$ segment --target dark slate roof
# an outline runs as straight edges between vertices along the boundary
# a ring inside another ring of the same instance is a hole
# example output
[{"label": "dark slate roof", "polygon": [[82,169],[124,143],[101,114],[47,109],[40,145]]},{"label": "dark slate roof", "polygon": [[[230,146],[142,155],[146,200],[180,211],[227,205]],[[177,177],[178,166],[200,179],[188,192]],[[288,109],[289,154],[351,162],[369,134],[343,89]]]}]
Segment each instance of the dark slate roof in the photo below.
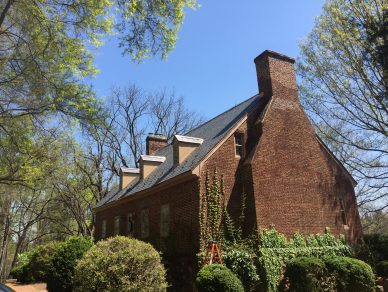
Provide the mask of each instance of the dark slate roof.
[{"label": "dark slate roof", "polygon": [[166,161],[163,163],[144,180],[137,179],[121,191],[117,188],[108,193],[96,206],[96,208],[121,198],[129,196],[157,185],[172,178],[189,171],[196,167],[202,160],[225,136],[251,109],[254,105],[258,103],[260,99],[256,95],[237,105],[185,134],[185,136],[195,137],[204,139],[204,142],[182,163],[178,165],[173,165],[173,146],[170,144],[157,151],[155,155],[166,157]]}]

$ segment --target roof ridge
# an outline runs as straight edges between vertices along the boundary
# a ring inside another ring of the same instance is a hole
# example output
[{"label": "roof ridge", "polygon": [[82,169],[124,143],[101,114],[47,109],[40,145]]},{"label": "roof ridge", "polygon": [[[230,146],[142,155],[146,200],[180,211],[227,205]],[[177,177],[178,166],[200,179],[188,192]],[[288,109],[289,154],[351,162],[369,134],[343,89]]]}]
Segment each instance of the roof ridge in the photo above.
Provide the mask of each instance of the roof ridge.
[{"label": "roof ridge", "polygon": [[192,132],[192,131],[196,130],[201,127],[209,123],[219,117],[229,112],[237,107],[250,100],[254,98],[259,96],[259,94],[255,94],[255,95],[239,103],[223,112],[214,117],[207,121],[190,130],[184,134],[185,136]]}]

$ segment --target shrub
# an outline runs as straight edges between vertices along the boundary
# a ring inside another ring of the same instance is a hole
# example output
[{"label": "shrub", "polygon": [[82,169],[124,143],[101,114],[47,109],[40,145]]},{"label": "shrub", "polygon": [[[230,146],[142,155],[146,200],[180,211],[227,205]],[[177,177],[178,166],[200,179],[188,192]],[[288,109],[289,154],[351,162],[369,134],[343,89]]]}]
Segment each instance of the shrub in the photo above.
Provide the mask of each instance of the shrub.
[{"label": "shrub", "polygon": [[90,238],[80,237],[70,237],[61,245],[55,253],[52,258],[51,265],[50,277],[48,277],[47,286],[48,290],[57,292],[68,291],[72,291],[74,270],[77,263],[82,257],[85,252],[90,249],[93,244]]},{"label": "shrub", "polygon": [[353,258],[345,257],[332,257],[324,259],[324,260],[328,273],[333,275],[336,279],[336,286],[338,291],[351,291],[366,292],[375,291],[375,287],[374,276],[373,272],[370,266],[366,263],[362,261]]},{"label": "shrub", "polygon": [[355,256],[371,265],[373,268],[379,262],[388,259],[388,234],[370,234],[365,236],[364,234],[363,243],[359,244],[355,249]]},{"label": "shrub", "polygon": [[208,265],[204,267],[198,272],[196,280],[197,287],[200,292],[207,292],[230,291],[239,291],[243,292],[244,290],[243,286],[241,282],[238,278],[233,272],[223,265],[214,264],[212,265]]},{"label": "shrub", "polygon": [[22,283],[43,282],[47,281],[47,275],[51,269],[51,261],[53,256],[55,252],[59,247],[61,243],[53,241],[46,244],[36,246],[28,251],[23,253],[19,255],[16,267],[11,272],[12,276],[18,279],[18,281]]},{"label": "shrub", "polygon": [[311,235],[305,237],[299,233],[295,233],[291,239],[287,239],[284,235],[280,233],[273,227],[268,230],[263,229],[260,235],[260,240],[258,248],[259,261],[260,265],[260,277],[263,281],[265,285],[265,290],[271,292],[278,291],[278,287],[283,273],[286,266],[289,261],[296,257],[307,256],[311,256],[320,258],[327,256],[347,255],[351,252],[349,248],[344,242],[343,238],[336,239],[331,233]]},{"label": "shrub", "polygon": [[231,247],[227,247],[223,250],[222,257],[224,263],[232,272],[236,274],[243,284],[246,291],[254,291],[260,282],[260,278],[257,272],[257,268],[255,264],[256,257],[254,253],[242,247],[233,246]]},{"label": "shrub", "polygon": [[285,278],[288,282],[289,288],[288,286],[289,291],[307,292],[314,291],[333,291],[334,286],[331,280],[327,275],[325,266],[324,262],[320,259],[315,257],[299,257],[290,261],[287,266],[285,273]]},{"label": "shrub", "polygon": [[387,260],[379,262],[376,266],[376,271],[377,275],[382,277],[387,278],[388,276],[388,260]]},{"label": "shrub", "polygon": [[31,251],[27,251],[20,254],[18,254],[17,260],[17,264],[13,269],[11,272],[12,277],[16,278],[19,282],[24,284],[33,282],[34,280],[31,275],[29,267],[32,254],[32,252]]},{"label": "shrub", "polygon": [[119,236],[99,242],[86,253],[83,258],[79,261],[75,270],[74,283],[74,291],[162,291],[166,289],[167,285],[165,278],[165,270],[161,262],[160,254],[149,244],[135,239]]},{"label": "shrub", "polygon": [[52,260],[54,255],[61,245],[62,243],[55,241],[42,245],[40,245],[34,248],[32,253],[28,267],[29,272],[36,283],[37,282],[47,282],[49,274],[52,269]]}]

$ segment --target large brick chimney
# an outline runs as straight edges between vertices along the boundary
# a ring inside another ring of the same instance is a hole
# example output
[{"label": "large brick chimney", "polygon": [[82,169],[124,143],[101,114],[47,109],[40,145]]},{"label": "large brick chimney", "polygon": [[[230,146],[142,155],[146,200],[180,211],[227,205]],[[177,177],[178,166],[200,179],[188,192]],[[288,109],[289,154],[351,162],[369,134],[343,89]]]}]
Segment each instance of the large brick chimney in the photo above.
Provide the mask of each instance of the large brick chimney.
[{"label": "large brick chimney", "polygon": [[268,97],[276,96],[278,97],[297,98],[297,86],[294,67],[295,60],[293,58],[268,50],[266,50],[254,59],[257,75],[259,88],[259,92]]},{"label": "large brick chimney", "polygon": [[167,137],[164,137],[166,136],[159,134],[155,134],[151,133],[147,136],[146,141],[146,154],[149,155],[155,155],[156,151],[166,146],[167,144]]}]

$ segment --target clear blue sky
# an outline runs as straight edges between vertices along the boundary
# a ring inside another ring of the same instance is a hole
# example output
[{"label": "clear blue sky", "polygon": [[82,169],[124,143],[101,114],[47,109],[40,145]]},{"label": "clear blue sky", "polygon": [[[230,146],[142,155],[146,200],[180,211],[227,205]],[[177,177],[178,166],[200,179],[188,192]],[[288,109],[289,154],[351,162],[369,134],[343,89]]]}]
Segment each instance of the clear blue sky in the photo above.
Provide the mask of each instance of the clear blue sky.
[{"label": "clear blue sky", "polygon": [[199,0],[202,7],[194,11],[188,11],[183,25],[180,31],[176,47],[167,60],[162,60],[158,57],[147,59],[141,64],[131,63],[129,57],[122,57],[121,52],[116,43],[114,38],[109,39],[104,46],[97,51],[96,65],[102,72],[91,81],[99,96],[107,96],[113,85],[124,86],[130,82],[134,83],[148,91],[156,91],[165,89],[169,91],[174,90],[176,94],[184,96],[188,107],[201,113],[206,119],[214,116],[257,93],[258,89],[253,59],[265,49],[270,49],[294,57],[298,56],[298,44],[309,32],[313,26],[315,17],[321,13],[324,0],[244,0],[237,1],[215,0]]}]

